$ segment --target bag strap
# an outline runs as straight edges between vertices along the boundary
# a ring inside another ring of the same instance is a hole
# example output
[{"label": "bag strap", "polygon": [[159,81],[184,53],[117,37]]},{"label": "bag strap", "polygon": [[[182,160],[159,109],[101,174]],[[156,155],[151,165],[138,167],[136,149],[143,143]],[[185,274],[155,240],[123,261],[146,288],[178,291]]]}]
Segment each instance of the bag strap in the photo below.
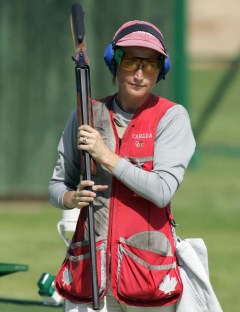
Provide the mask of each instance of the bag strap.
[{"label": "bag strap", "polygon": [[172,213],[170,203],[167,207],[167,215],[170,222],[172,226],[173,227],[175,228],[178,224],[176,223],[174,217]]}]

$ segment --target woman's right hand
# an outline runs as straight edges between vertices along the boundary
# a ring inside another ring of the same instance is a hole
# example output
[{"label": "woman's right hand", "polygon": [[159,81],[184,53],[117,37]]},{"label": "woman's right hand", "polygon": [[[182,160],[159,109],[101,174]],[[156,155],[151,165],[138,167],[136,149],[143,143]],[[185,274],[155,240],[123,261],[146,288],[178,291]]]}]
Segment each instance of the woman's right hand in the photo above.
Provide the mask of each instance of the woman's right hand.
[{"label": "woman's right hand", "polygon": [[[99,191],[103,191],[107,189],[109,185],[94,185],[93,181],[86,180],[82,180],[77,190],[75,191],[69,191],[64,194],[64,204],[68,209],[77,208],[82,209],[83,207],[88,206],[90,202],[94,202],[93,201],[96,196],[96,192]],[[92,189],[91,191],[86,189],[87,187],[91,187]]]}]

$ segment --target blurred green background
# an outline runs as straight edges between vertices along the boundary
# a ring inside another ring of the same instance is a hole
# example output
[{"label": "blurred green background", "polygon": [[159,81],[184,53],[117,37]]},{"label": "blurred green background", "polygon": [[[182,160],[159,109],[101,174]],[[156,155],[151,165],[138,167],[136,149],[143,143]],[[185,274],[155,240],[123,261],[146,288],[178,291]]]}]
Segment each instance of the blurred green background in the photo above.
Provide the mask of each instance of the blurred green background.
[{"label": "blurred green background", "polygon": [[[172,62],[172,67],[167,79],[159,84],[154,91],[186,106],[190,113],[193,127],[197,141],[197,150],[183,182],[173,201],[173,209],[178,225],[177,232],[182,237],[203,237],[208,248],[211,281],[224,311],[238,312],[240,308],[239,288],[240,260],[239,242],[240,234],[240,148],[239,135],[240,97],[239,50],[230,49],[231,35],[223,37],[226,44],[220,43],[216,31],[219,24],[213,24],[210,14],[213,10],[213,16],[220,16],[220,6],[216,6],[204,0],[200,9],[196,3],[190,1],[138,0],[123,0],[116,3],[104,0],[98,1],[82,0],[86,19],[87,47],[91,65],[92,97],[99,97],[114,92],[110,74],[104,64],[102,55],[105,47],[110,42],[115,30],[124,22],[130,19],[145,19],[157,24],[163,32]],[[57,156],[56,149],[62,130],[69,115],[76,105],[76,96],[74,70],[74,64],[70,58],[74,54],[69,21],[71,4],[77,1],[53,0],[0,0],[0,38],[1,42],[0,57],[1,61],[0,82],[0,211],[1,246],[0,262],[29,264],[29,271],[8,275],[0,278],[0,310],[18,312],[16,306],[7,310],[5,305],[1,306],[1,298],[10,298],[41,301],[38,292],[37,282],[43,272],[56,273],[64,257],[65,245],[58,235],[56,226],[61,217],[61,211],[52,207],[47,201],[47,188]],[[230,18],[221,19],[221,25],[226,21],[225,28],[234,20]],[[207,45],[207,34],[212,32],[212,41]],[[235,12],[239,11],[240,7],[238,1],[230,0],[237,5]],[[231,4],[224,12],[230,12]],[[28,311],[27,307],[18,311]],[[218,43],[222,48],[219,54]],[[38,311],[30,307],[29,311]],[[196,31],[197,25],[201,31]],[[197,6],[198,12],[194,14]],[[236,36],[231,39],[237,40]]]},{"label": "blurred green background", "polygon": [[[41,0],[37,1],[25,0],[1,0],[0,5],[0,39],[1,43],[0,56],[1,60],[0,127],[0,144],[1,149],[0,164],[0,194],[1,198],[30,197],[46,197],[46,189],[56,158],[56,148],[64,125],[70,113],[76,107],[76,98],[74,64],[72,58],[74,51],[70,26],[70,19],[71,5],[77,1],[55,0]],[[167,22],[166,16],[169,16],[171,21],[180,19],[182,15],[178,13],[173,1],[161,0],[162,8],[158,10],[151,10],[159,2],[152,0],[147,2],[142,0],[120,1],[114,4],[110,0],[100,1],[92,1],[84,0],[80,2],[85,10],[85,23],[88,55],[90,59],[92,90],[92,98],[107,96],[117,90],[112,83],[112,78],[103,60],[103,53],[106,47],[110,43],[115,32],[124,22],[133,19],[143,19],[150,20],[161,28],[166,37],[173,67],[166,81],[156,87],[156,91],[161,89],[163,94],[171,96],[177,100],[175,82],[177,64],[181,67],[184,62],[177,62],[175,67],[177,38],[176,34],[177,24]]]}]

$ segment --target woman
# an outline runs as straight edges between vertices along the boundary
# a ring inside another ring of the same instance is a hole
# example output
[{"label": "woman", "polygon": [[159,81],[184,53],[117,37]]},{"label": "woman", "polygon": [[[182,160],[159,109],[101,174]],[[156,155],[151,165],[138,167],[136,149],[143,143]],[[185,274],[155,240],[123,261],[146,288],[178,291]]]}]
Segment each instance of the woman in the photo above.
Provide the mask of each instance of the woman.
[{"label": "woman", "polygon": [[[170,312],[175,311],[177,302],[182,292],[182,285],[175,256],[174,223],[170,206],[171,200],[183,179],[184,174],[195,148],[195,143],[188,115],[185,108],[161,97],[152,94],[151,91],[155,84],[165,77],[170,68],[170,60],[160,31],[155,25],[142,21],[131,21],[121,26],[104,52],[105,61],[118,85],[118,90],[115,95],[93,102],[94,129],[87,125],[77,126],[76,110],[70,117],[63,133],[59,146],[59,157],[49,187],[50,201],[62,209],[80,208],[81,212],[70,248],[56,279],[56,289],[68,302],[68,311],[91,311],[91,286],[89,282],[90,266],[86,257],[88,250],[88,234],[86,209],[89,203],[93,201],[97,249],[98,277],[101,306],[100,311],[159,311]],[[79,159],[79,150],[88,152],[97,163],[97,172],[92,181],[80,180],[81,166]]]}]

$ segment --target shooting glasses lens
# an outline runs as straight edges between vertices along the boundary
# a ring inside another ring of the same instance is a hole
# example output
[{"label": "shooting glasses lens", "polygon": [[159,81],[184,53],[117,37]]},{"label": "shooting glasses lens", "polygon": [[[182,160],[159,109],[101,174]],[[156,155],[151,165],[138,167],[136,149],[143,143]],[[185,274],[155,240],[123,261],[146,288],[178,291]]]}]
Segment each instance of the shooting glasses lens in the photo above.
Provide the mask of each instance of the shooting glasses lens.
[{"label": "shooting glasses lens", "polygon": [[156,71],[160,70],[161,72],[162,68],[162,61],[159,59],[147,59],[136,57],[131,57],[123,56],[120,65],[123,69],[130,71],[135,71],[140,69],[140,68],[145,72],[151,74],[156,73]]}]

